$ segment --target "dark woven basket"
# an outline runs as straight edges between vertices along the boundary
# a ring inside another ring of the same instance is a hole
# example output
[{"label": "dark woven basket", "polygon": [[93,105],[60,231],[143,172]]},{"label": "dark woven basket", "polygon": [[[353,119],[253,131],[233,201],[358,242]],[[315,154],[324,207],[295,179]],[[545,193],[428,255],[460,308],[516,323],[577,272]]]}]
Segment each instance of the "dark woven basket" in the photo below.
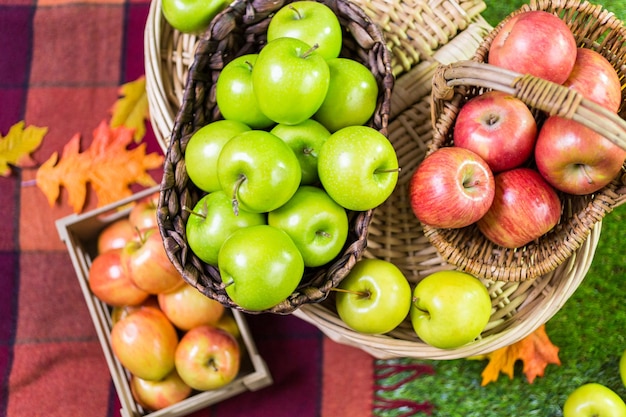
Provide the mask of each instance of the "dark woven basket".
[{"label": "dark woven basket", "polygon": [[[486,64],[490,45],[501,27],[513,16],[529,10],[543,10],[559,16],[572,30],[578,45],[597,51],[605,57],[618,72],[623,90],[626,85],[626,27],[610,12],[601,6],[582,1],[563,0],[545,1],[533,0],[509,16],[486,37],[472,60],[440,67],[434,78],[433,93],[433,110],[434,138],[428,154],[441,147],[451,145],[455,119],[460,108],[470,99],[489,90],[505,91],[524,101],[534,111],[539,124],[544,120],[546,114],[556,115],[575,120],[598,132],[622,148],[626,149],[626,122],[622,119],[626,113],[623,96],[618,115],[586,99],[580,94],[565,87],[536,78],[519,74]],[[424,232],[445,260],[459,268],[482,278],[507,281],[524,281],[551,272],[570,257],[583,243],[596,223],[626,199],[626,174],[623,166],[622,172],[609,184],[594,194],[579,196],[559,193],[563,208],[561,218],[556,227],[546,234],[522,247],[511,249],[501,247],[491,242],[473,225],[459,229],[440,229],[424,225]]]},{"label": "dark woven basket", "polygon": [[[207,31],[198,42],[193,63],[190,68],[181,106],[176,118],[166,155],[157,216],[160,229],[169,258],[187,282],[195,287],[205,295],[229,307],[245,311],[230,299],[225,290],[218,269],[203,262],[190,249],[186,241],[185,226],[189,214],[182,208],[191,207],[204,195],[188,178],[184,162],[184,154],[187,143],[193,133],[205,125],[221,118],[215,99],[215,83],[223,67],[234,58],[245,54],[258,52],[266,43],[266,30],[274,12],[292,1],[270,0],[237,0],[216,17]],[[321,0],[335,12],[344,30],[341,56],[356,60],[367,66],[375,77],[379,86],[378,105],[368,125],[386,135],[388,122],[391,92],[394,81],[390,61],[390,54],[381,30],[357,5],[346,0]],[[349,212],[350,230],[346,245],[340,255],[330,263],[321,267],[306,269],[300,285],[293,294],[280,304],[263,312],[287,314],[304,304],[324,301],[332,287],[336,287],[360,258],[367,244],[367,233],[373,210],[365,212]]]}]

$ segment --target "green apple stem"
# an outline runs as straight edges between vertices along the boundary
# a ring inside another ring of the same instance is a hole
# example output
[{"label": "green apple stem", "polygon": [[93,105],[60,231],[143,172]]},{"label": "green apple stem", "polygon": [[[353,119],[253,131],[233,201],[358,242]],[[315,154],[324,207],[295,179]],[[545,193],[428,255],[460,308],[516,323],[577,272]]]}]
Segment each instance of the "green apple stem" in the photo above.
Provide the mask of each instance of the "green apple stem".
[{"label": "green apple stem", "polygon": [[429,312],[428,311],[421,308],[418,305],[419,298],[415,297],[413,298],[412,299],[412,303],[416,309],[421,311],[425,314],[429,316],[430,316]]},{"label": "green apple stem", "polygon": [[206,219],[206,215],[202,213],[195,211],[186,206],[183,206],[183,210],[191,214],[191,215],[195,215],[204,218],[202,219]]},{"label": "green apple stem", "polygon": [[579,164],[579,165],[584,176],[589,184],[593,184],[594,182],[593,178],[591,176],[588,171],[588,166],[585,164]]},{"label": "green apple stem", "polygon": [[401,170],[401,168],[399,167],[397,168],[380,169],[376,169],[374,172],[375,174],[386,173],[400,172]]},{"label": "green apple stem", "polygon": [[319,44],[315,43],[311,48],[304,52],[301,58],[304,59],[308,58],[313,52],[319,48]]},{"label": "green apple stem", "polygon": [[340,288],[332,288],[330,289],[337,292],[341,292],[356,295],[362,298],[370,298],[372,294],[368,291],[358,291],[348,290]]},{"label": "green apple stem", "polygon": [[288,7],[296,14],[296,20],[300,20],[302,19],[302,15],[297,8],[295,8],[291,3]]},{"label": "green apple stem", "polygon": [[238,194],[239,189],[242,183],[246,180],[246,176],[242,174],[241,174],[235,183],[233,189],[232,201],[233,211],[236,217],[237,216],[239,215],[239,204],[237,196]]}]

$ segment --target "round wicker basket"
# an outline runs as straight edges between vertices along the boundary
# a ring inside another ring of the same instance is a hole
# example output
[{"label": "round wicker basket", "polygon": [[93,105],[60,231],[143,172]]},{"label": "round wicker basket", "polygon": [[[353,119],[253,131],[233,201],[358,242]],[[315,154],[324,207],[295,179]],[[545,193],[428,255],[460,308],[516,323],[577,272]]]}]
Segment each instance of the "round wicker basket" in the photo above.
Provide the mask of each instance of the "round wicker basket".
[{"label": "round wicker basket", "polygon": [[[189,213],[184,207],[194,207],[204,194],[190,181],[186,171],[184,155],[187,143],[197,130],[211,122],[221,118],[215,99],[215,83],[224,65],[241,55],[257,52],[266,44],[267,27],[274,13],[290,1],[256,0],[237,0],[231,4],[213,20],[207,31],[198,41],[193,63],[190,68],[181,106],[176,117],[165,159],[157,216],[158,223],[168,256],[186,281],[208,297],[226,306],[246,311],[229,297],[217,267],[203,262],[189,248],[186,239],[185,227]],[[376,109],[368,125],[387,136],[387,131],[391,91],[394,81],[390,63],[390,54],[381,31],[356,4],[345,0],[321,0],[335,13],[344,29],[341,56],[356,60],[368,67],[378,84],[378,96]],[[268,312],[286,314],[306,303],[318,302],[326,298],[330,290],[342,280],[360,258],[366,245],[367,231],[373,210],[349,213],[349,231],[347,241],[341,254],[328,264],[313,268],[306,268],[299,286],[286,300],[267,310],[247,312],[254,313]]]},{"label": "round wicker basket", "polygon": [[[626,27],[611,13],[599,5],[593,5],[584,1],[562,1],[540,2],[535,1],[521,8],[511,15],[486,37],[471,61],[453,63],[439,69],[434,80],[433,99],[434,140],[428,153],[441,147],[451,145],[454,120],[461,106],[468,100],[488,90],[504,91],[524,101],[534,112],[539,124],[549,114],[575,120],[598,132],[626,150],[626,122],[618,115],[584,98],[574,90],[536,78],[519,74],[486,64],[490,44],[500,28],[509,19],[522,12],[540,9],[559,15],[567,24],[574,34],[578,44],[601,53],[617,70],[623,89],[626,85]],[[501,247],[488,240],[474,225],[459,229],[441,229],[425,226],[424,232],[446,260],[458,268],[483,278],[510,281],[533,279],[554,269],[568,258],[584,242],[594,225],[618,205],[626,201],[626,177],[623,170],[610,184],[593,194],[581,196],[560,193],[563,209],[559,224],[548,233],[522,247],[511,249]],[[626,111],[622,104],[620,112]]]}]

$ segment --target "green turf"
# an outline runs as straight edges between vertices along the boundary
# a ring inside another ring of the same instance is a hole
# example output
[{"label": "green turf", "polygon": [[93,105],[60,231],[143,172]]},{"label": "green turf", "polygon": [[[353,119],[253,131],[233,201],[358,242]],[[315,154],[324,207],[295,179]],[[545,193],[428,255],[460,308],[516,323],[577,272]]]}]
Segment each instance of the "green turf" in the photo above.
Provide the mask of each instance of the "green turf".
[{"label": "green turf", "polygon": [[[428,364],[436,368],[433,376],[423,376],[390,392],[379,391],[377,395],[389,399],[409,399],[420,402],[427,401],[435,406],[434,415],[447,417],[562,416],[561,409],[567,395],[575,388],[586,382],[599,382],[613,389],[626,400],[626,390],[619,377],[618,363],[620,355],[626,348],[626,313],[624,293],[626,289],[626,244],[622,239],[626,224],[626,206],[621,206],[608,215],[603,222],[601,237],[591,268],[582,284],[564,306],[546,325],[548,335],[560,349],[561,366],[549,365],[544,376],[536,378],[534,384],[528,384],[522,372],[520,361],[515,368],[515,377],[511,380],[505,375],[501,374],[497,382],[480,387],[481,373],[487,362],[468,360],[435,361],[399,360],[403,362]],[[519,0],[509,1],[486,1],[488,9],[481,14],[493,25],[524,2]],[[626,20],[626,1],[613,1],[605,3],[620,18]],[[376,415],[382,417],[393,417],[403,415],[406,410],[399,409],[391,411],[377,411]],[[399,375],[378,382],[391,384],[403,376]],[[392,361],[379,361],[381,365]]]}]

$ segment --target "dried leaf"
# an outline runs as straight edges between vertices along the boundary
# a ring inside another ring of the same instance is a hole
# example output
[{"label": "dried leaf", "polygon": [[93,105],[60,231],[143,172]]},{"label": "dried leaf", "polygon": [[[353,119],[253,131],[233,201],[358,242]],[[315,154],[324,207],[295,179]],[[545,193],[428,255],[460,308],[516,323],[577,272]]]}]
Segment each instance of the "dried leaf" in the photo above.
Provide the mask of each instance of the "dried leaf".
[{"label": "dried leaf", "polygon": [[526,376],[528,382],[532,384],[537,376],[543,376],[546,367],[549,364],[561,365],[558,355],[559,348],[550,341],[545,329],[544,324],[533,333],[518,342],[506,347],[497,350],[489,354],[489,362],[482,373],[482,387],[497,380],[500,372],[507,374],[511,380],[514,375],[514,366],[517,360],[523,361],[523,371]]},{"label": "dried leaf", "polygon": [[135,143],[141,142],[146,132],[145,120],[149,119],[149,106],[147,98],[146,89],[145,76],[141,76],[136,80],[122,85],[119,90],[120,97],[114,104],[111,109],[112,115],[110,122],[112,128],[123,126],[130,129],[134,129],[134,139]]},{"label": "dried leaf", "polygon": [[24,129],[25,121],[20,121],[11,127],[6,137],[2,138],[0,134],[0,176],[8,177],[11,173],[10,165],[21,167],[32,165],[35,163],[31,158],[30,154],[39,147],[48,130],[48,127],[43,127],[29,126]]},{"label": "dried leaf", "polygon": [[163,162],[163,156],[156,153],[146,155],[144,143],[132,149],[126,149],[132,143],[133,131],[124,127],[110,128],[105,120],[94,131],[94,140],[89,148],[80,154],[80,135],[76,135],[65,145],[60,160],[56,152],[37,170],[36,181],[37,185],[47,197],[50,205],[53,206],[59,197],[60,187],[64,186],[69,194],[69,202],[75,213],[80,212],[85,204],[88,182],[92,186],[98,198],[98,206],[109,204],[131,195],[130,185],[135,183],[148,187],[156,184],[153,178],[148,174],[147,170],[159,168]]}]

